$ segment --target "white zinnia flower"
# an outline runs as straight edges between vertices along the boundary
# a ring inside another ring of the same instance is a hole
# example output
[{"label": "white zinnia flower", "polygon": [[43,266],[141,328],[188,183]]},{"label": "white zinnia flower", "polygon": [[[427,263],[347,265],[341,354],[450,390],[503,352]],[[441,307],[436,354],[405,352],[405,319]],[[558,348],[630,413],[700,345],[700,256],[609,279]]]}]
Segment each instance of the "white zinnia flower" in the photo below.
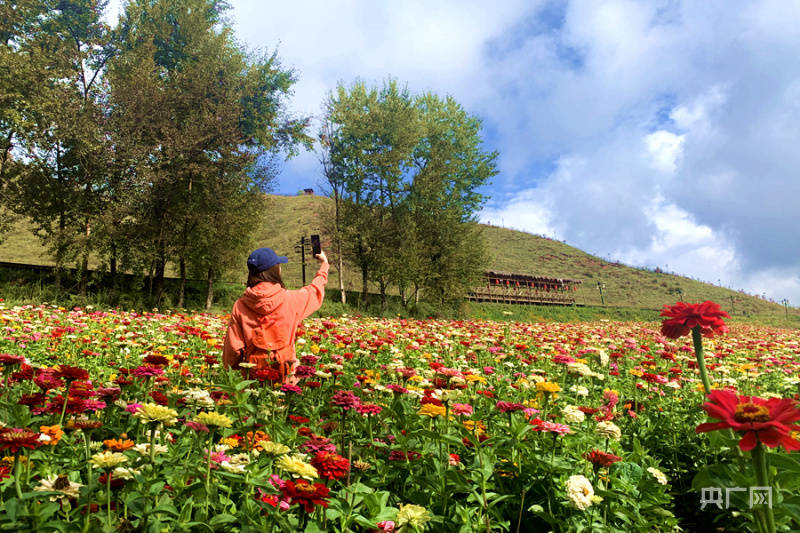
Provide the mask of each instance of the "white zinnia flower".
[{"label": "white zinnia flower", "polygon": [[563,410],[564,417],[566,422],[571,424],[580,423],[585,420],[585,415],[577,406],[571,405],[567,405]]},{"label": "white zinnia flower", "polygon": [[594,495],[594,491],[590,481],[584,475],[574,475],[569,477],[566,484],[567,496],[574,507],[580,510],[585,510],[592,505],[592,499]]},{"label": "white zinnia flower", "polygon": [[621,439],[621,430],[617,425],[610,421],[600,421],[597,425],[595,430],[596,434],[604,438],[611,439]]},{"label": "white zinnia flower", "polygon": [[665,474],[659,470],[653,467],[647,467],[647,471],[653,475],[657,482],[663,485],[667,484],[668,480]]}]

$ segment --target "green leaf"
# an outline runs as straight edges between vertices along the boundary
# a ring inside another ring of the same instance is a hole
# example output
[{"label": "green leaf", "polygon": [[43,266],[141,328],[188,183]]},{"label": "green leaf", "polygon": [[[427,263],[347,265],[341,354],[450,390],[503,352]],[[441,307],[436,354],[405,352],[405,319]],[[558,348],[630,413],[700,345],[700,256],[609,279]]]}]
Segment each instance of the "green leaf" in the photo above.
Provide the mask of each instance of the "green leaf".
[{"label": "green leaf", "polygon": [[223,514],[218,514],[213,517],[209,523],[212,526],[217,526],[233,522],[237,520],[235,516],[225,513],[221,513]]}]

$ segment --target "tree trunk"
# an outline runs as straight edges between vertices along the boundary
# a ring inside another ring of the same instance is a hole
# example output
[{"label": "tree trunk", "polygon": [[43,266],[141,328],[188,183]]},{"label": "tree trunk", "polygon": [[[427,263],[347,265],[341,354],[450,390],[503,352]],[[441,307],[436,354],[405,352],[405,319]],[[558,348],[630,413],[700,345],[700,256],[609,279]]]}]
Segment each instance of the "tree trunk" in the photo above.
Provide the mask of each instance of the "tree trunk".
[{"label": "tree trunk", "polygon": [[343,270],[343,261],[341,253],[341,243],[338,246],[338,275],[339,285],[341,297],[341,303],[346,305],[346,292],[344,287]]},{"label": "tree trunk", "polygon": [[384,277],[379,278],[380,303],[381,305],[381,313],[385,312],[387,304],[386,295],[386,281]]},{"label": "tree trunk", "polygon": [[213,302],[213,280],[214,282],[213,268],[209,267],[208,273],[207,284],[207,293],[205,307],[206,311],[210,310]]},{"label": "tree trunk", "polygon": [[84,247],[81,264],[80,293],[81,297],[86,298],[88,286],[88,266],[89,244],[89,240],[91,232],[91,226],[88,217],[85,223],[85,232],[86,242],[84,243]]},{"label": "tree trunk", "polygon": [[368,270],[366,266],[362,266],[361,271],[362,269],[362,289],[360,301],[359,303],[366,303],[366,300],[368,292]]},{"label": "tree trunk", "polygon": [[154,272],[156,260],[157,259],[153,258],[148,272],[148,297],[152,298],[153,294],[153,284]]},{"label": "tree trunk", "polygon": [[405,286],[401,286],[400,288],[399,286],[399,293],[401,301],[402,306],[405,308],[409,307],[408,306],[408,299],[406,293],[406,288]]},{"label": "tree trunk", "polygon": [[177,307],[182,309],[184,306],[185,289],[186,275],[186,266],[184,257],[180,257],[180,278],[179,295]]},{"label": "tree trunk", "polygon": [[111,251],[110,260],[110,266],[109,264],[110,271],[110,275],[112,279],[113,286],[116,287],[118,283],[117,276],[117,249],[116,244],[113,240],[110,244]]},{"label": "tree trunk", "polygon": [[164,279],[166,259],[164,252],[162,250],[156,260],[153,293],[154,302],[156,307],[160,307],[163,295],[164,285]]}]

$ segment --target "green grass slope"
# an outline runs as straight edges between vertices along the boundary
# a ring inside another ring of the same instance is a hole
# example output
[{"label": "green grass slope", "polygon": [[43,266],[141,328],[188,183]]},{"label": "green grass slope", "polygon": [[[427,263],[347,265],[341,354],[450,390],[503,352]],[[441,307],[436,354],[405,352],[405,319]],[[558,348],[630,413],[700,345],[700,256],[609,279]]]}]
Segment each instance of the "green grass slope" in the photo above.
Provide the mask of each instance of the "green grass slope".
[{"label": "green grass slope", "polygon": [[[484,235],[492,255],[488,269],[581,280],[583,284],[576,293],[577,303],[589,306],[602,305],[597,283],[604,284],[605,306],[659,309],[680,299],[691,302],[714,300],[732,315],[783,316],[782,306],[746,294],[676,275],[655,272],[606,261],[561,242],[522,232],[493,226],[484,226]],[[256,232],[254,247],[270,246],[281,255],[287,255],[290,261],[284,268],[284,276],[289,286],[299,286],[301,282],[300,255],[294,250],[301,236],[323,232],[325,218],[332,215],[332,200],[322,196],[284,196],[270,195],[266,224]],[[33,233],[31,224],[20,220],[0,244],[0,261],[52,265],[52,259]],[[345,267],[345,289],[356,291],[360,288],[359,274],[353,269]],[[242,256],[242,271],[228,273],[226,280],[243,282],[246,275],[245,264],[246,256]],[[308,257],[307,280],[311,279],[317,262]],[[335,268],[331,274],[331,286],[338,286]],[[793,308],[789,314],[798,315],[800,310]]]}]

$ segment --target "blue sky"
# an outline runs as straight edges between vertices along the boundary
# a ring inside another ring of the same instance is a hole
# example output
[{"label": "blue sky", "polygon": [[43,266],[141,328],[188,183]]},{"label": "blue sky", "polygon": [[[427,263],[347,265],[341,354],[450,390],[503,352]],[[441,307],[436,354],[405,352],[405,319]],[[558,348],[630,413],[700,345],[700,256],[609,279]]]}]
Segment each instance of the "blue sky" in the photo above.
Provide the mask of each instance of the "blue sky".
[{"label": "blue sky", "polygon": [[[290,107],[297,114],[319,116],[324,96],[340,82],[349,83],[358,78],[378,84],[391,75],[414,92],[449,94],[484,122],[485,147],[500,151],[500,173],[483,192],[491,196],[480,215],[481,220],[556,238],[596,255],[638,266],[656,267],[800,305],[800,149],[800,4],[794,0],[767,1],[677,0],[631,1],[422,1],[378,2],[363,0],[271,2],[232,0],[230,16],[240,42],[252,49],[276,50],[284,65],[296,69],[299,78]],[[290,195],[305,187],[321,188],[320,166],[314,153],[305,153],[284,164],[276,192]]]}]

